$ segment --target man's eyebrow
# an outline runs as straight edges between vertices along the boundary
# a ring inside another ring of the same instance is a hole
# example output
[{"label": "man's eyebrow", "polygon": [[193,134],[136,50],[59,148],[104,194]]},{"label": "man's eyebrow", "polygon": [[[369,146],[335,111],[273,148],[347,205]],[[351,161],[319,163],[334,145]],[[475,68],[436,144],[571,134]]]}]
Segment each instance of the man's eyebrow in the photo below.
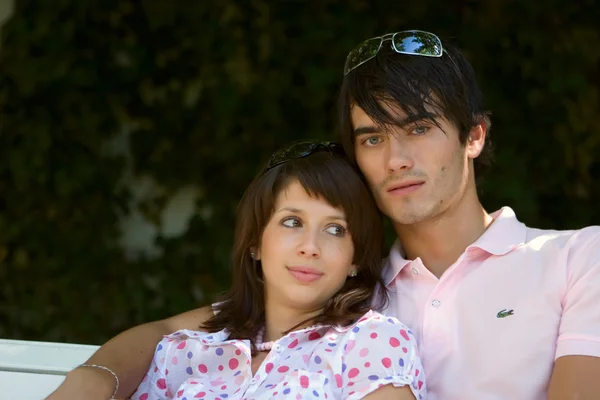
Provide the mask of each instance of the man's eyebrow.
[{"label": "man's eyebrow", "polygon": [[[403,128],[410,124],[420,121],[426,120],[433,121],[440,116],[434,113],[426,112],[427,113],[415,115],[393,121],[393,125],[400,128]],[[372,125],[368,126],[361,126],[354,129],[353,132],[355,136],[359,136],[365,134],[381,133],[383,131],[379,126]]]}]

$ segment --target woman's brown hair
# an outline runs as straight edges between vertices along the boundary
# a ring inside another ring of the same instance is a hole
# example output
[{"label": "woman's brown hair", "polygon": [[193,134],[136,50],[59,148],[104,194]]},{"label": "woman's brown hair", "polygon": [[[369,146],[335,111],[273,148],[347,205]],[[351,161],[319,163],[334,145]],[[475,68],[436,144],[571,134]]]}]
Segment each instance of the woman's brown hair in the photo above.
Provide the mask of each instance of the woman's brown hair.
[{"label": "woman's brown hair", "polygon": [[[232,258],[233,270],[232,284],[229,291],[215,307],[216,314],[200,327],[210,332],[228,329],[231,339],[250,339],[253,344],[256,333],[264,323],[264,292],[260,262],[252,259],[250,249],[259,247],[263,231],[272,216],[277,197],[292,182],[297,180],[310,196],[321,198],[334,207],[344,211],[354,246],[354,264],[358,266],[357,276],[347,279],[342,288],[326,305],[322,313],[309,323],[345,326],[357,319],[370,309],[372,296],[377,287],[382,288],[381,277],[384,237],[381,215],[367,186],[360,175],[345,158],[326,152],[317,152],[305,157],[290,160],[259,174],[248,187],[238,206]],[[384,301],[388,296],[376,296]]]}]

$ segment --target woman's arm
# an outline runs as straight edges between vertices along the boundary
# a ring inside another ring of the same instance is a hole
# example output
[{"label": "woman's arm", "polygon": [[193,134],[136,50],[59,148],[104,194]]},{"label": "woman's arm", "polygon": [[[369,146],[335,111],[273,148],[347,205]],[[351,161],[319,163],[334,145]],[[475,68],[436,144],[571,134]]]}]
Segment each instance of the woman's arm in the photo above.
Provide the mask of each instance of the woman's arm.
[{"label": "woman's arm", "polygon": [[[199,326],[213,315],[212,309],[208,306],[183,313],[170,318],[140,325],[123,332],[111,339],[99,348],[86,363],[105,366],[114,372],[119,378],[119,389],[115,398],[126,398],[132,394],[146,374],[153,357],[156,346],[164,336],[181,329],[192,329],[197,330]],[[89,368],[77,368],[70,372],[61,386],[45,400],[106,400],[111,396],[115,388],[115,378],[109,373],[97,368]]]},{"label": "woman's arm", "polygon": [[409,387],[395,387],[392,385],[386,385],[369,394],[362,399],[367,400],[415,400],[415,397]]}]

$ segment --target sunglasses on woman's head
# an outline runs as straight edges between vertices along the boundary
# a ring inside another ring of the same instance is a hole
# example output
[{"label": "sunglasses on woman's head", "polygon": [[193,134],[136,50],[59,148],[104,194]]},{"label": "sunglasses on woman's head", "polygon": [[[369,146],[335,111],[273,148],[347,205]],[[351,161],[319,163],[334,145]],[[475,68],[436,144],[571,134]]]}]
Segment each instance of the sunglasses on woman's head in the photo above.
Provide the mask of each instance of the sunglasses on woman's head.
[{"label": "sunglasses on woman's head", "polygon": [[321,152],[328,152],[332,154],[336,154],[341,156],[345,155],[343,148],[340,144],[331,142],[313,141],[296,141],[285,146],[274,153],[269,160],[265,169],[266,172],[276,166],[295,159],[306,157],[314,153]]},{"label": "sunglasses on woman's head", "polygon": [[369,39],[361,43],[348,54],[344,68],[344,76],[353,70],[370,60],[376,57],[382,46],[384,41],[390,40],[392,48],[398,53],[402,54],[431,57],[442,57],[443,51],[441,40],[434,34],[429,32],[416,30],[409,30],[386,34],[382,36]]}]

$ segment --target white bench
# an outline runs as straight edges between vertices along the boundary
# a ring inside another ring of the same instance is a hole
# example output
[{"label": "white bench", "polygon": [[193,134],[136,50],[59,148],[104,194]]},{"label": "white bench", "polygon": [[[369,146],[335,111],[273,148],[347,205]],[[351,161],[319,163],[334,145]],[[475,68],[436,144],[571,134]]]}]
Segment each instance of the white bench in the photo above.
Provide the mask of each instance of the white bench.
[{"label": "white bench", "polygon": [[99,346],[58,343],[12,340],[0,340],[0,400],[42,400],[60,385],[69,371],[78,365],[84,362],[97,350]]}]

